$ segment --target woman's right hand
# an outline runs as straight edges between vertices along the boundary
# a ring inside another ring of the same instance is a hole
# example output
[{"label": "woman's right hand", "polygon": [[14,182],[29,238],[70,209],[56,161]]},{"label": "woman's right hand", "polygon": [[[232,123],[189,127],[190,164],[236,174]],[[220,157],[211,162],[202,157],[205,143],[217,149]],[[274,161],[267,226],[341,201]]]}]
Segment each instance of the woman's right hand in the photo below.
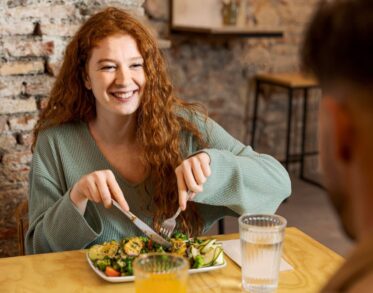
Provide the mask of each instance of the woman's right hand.
[{"label": "woman's right hand", "polygon": [[70,197],[75,206],[76,206],[82,215],[84,214],[88,200],[98,203],[102,203],[106,208],[110,208],[112,204],[112,200],[117,201],[122,208],[127,211],[130,209],[119,186],[112,171],[110,170],[99,170],[101,171],[96,171],[82,177],[73,187],[70,193]]}]

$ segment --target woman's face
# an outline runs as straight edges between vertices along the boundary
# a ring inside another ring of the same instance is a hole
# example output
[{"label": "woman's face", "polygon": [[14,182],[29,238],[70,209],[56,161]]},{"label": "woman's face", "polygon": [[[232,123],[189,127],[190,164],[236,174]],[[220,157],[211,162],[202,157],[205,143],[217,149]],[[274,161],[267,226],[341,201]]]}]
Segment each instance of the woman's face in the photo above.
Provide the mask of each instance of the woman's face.
[{"label": "woman's face", "polygon": [[144,61],[137,47],[135,39],[129,35],[121,34],[117,34],[108,37],[100,41],[93,50],[87,66],[87,76],[85,82],[85,86],[93,92],[96,100],[96,107],[97,117],[103,116],[110,117],[114,115],[125,116],[131,115],[135,113],[139,106],[141,97],[143,93],[145,85]]}]

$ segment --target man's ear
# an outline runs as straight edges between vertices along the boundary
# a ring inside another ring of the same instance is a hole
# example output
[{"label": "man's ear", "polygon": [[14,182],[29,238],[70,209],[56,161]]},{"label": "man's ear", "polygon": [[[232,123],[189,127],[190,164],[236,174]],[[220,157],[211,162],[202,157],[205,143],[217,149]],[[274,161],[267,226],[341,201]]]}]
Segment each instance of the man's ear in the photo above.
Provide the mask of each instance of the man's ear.
[{"label": "man's ear", "polygon": [[353,158],[354,152],[355,131],[353,115],[346,105],[331,98],[325,97],[323,102],[325,107],[330,115],[329,120],[331,128],[330,135],[332,136],[333,146],[334,149],[332,150],[336,158],[339,162],[348,164]]}]

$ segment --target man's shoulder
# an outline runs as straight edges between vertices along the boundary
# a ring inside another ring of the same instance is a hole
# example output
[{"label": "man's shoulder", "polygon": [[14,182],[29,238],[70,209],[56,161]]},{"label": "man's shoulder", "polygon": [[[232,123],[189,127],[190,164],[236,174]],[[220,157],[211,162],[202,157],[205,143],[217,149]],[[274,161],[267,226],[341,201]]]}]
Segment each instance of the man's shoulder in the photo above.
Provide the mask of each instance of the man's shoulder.
[{"label": "man's shoulder", "polygon": [[373,266],[371,266],[369,270],[369,268],[367,268],[369,271],[357,278],[357,280],[348,288],[347,292],[350,293],[368,293],[373,292]]},{"label": "man's shoulder", "polygon": [[359,246],[353,252],[350,257],[348,257],[343,265],[331,279],[327,285],[321,292],[327,293],[338,292],[349,292],[354,293],[358,292],[362,293],[369,292],[373,292],[373,242],[370,241]]}]

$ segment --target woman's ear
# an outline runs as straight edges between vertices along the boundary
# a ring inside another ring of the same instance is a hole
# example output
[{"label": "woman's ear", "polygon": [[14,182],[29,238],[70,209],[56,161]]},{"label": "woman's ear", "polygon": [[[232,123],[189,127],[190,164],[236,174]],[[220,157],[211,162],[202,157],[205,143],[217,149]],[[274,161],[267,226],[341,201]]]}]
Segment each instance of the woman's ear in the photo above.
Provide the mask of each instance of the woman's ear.
[{"label": "woman's ear", "polygon": [[85,71],[82,75],[83,75],[84,84],[87,89],[90,90],[92,89],[90,78],[89,77],[87,73],[86,75]]}]

